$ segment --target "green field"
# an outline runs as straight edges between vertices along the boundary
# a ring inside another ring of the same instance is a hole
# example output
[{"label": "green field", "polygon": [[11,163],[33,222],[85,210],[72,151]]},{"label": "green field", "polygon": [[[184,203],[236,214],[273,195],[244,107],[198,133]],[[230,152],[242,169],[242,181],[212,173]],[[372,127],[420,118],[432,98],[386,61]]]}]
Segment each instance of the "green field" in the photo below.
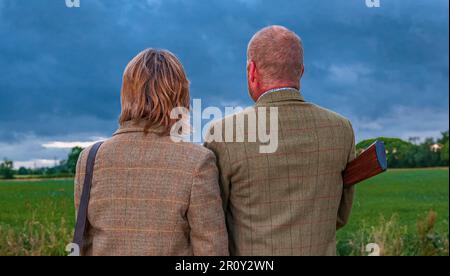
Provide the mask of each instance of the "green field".
[{"label": "green field", "polygon": [[[358,185],[351,221],[347,227],[338,232],[338,251],[340,255],[356,255],[363,254],[361,246],[368,242],[382,242],[386,248],[386,255],[393,254],[397,255],[432,254],[441,254],[448,255],[449,178],[448,169],[422,169],[420,170],[393,170],[363,183]],[[0,255],[59,255],[64,254],[64,246],[70,241],[75,217],[73,205],[73,180],[41,180],[37,181],[0,181]],[[430,224],[422,238],[417,234],[418,221],[424,221]],[[437,214],[436,223],[427,221],[427,215],[431,209]],[[423,246],[427,250],[413,251],[416,244]]]},{"label": "green field", "polygon": [[[385,231],[383,238],[404,238],[407,244],[409,239],[416,239],[418,222],[427,222],[429,212],[433,211],[437,214],[435,226],[427,235],[433,235],[433,231],[445,239],[446,255],[448,253],[449,209],[449,169],[400,169],[393,170],[362,183],[357,186],[353,210],[350,222],[346,227],[338,232],[338,248],[342,255],[350,254],[344,244],[353,239],[362,240],[360,233],[365,234],[372,231]],[[385,226],[389,223],[393,223],[391,229]],[[406,255],[415,255],[410,252],[402,252]],[[364,242],[374,242],[369,239]],[[432,243],[437,241],[431,239]]]}]

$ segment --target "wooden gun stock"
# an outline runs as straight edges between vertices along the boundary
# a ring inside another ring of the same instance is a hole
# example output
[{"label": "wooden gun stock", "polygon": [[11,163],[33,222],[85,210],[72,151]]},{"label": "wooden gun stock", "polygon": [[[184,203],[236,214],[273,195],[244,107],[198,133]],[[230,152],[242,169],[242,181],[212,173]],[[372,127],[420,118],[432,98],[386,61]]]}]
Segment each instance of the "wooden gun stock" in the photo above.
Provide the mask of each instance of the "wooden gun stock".
[{"label": "wooden gun stock", "polygon": [[377,141],[365,150],[355,159],[349,163],[346,168],[343,172],[343,178],[344,186],[349,187],[379,174],[387,170],[387,163],[385,147],[383,141]]}]

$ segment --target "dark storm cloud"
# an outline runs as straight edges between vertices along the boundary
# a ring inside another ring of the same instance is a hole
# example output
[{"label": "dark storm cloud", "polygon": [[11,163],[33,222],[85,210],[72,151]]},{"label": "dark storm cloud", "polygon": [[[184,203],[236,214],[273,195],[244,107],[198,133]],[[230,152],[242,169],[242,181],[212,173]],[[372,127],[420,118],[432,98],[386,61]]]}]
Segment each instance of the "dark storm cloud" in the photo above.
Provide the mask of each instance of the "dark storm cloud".
[{"label": "dark storm cloud", "polygon": [[[436,135],[448,125],[448,1],[407,1],[381,0],[382,8],[370,9],[365,6],[365,0],[276,1],[240,0],[223,1],[149,0],[130,1],[120,0],[81,0],[81,9],[67,9],[64,0],[0,0],[0,143],[9,147],[28,148],[23,143],[60,139],[81,140],[94,136],[109,136],[116,128],[120,105],[119,97],[122,72],[128,61],[141,50],[148,47],[168,48],[180,57],[192,82],[191,91],[193,97],[202,98],[205,105],[252,104],[247,97],[245,75],[245,54],[248,41],[254,32],[267,25],[282,24],[296,31],[303,38],[305,49],[306,74],[303,82],[303,92],[308,100],[335,110],[352,119],[357,130],[358,139],[379,135],[406,137],[410,135]],[[43,152],[29,150],[29,158],[42,158]],[[26,153],[15,156],[12,149],[9,157],[24,160]]]}]

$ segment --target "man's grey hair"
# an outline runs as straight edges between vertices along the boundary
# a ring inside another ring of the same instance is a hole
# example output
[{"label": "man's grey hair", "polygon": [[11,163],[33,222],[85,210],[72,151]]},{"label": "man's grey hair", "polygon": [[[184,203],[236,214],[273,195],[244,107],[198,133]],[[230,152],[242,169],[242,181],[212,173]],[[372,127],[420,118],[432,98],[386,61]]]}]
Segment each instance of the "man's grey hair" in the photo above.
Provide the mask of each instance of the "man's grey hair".
[{"label": "man's grey hair", "polygon": [[248,45],[247,56],[248,62],[254,61],[261,75],[263,84],[280,81],[287,82],[299,82],[303,66],[303,45],[300,37],[292,31],[282,26],[269,26],[259,31],[253,36]]}]

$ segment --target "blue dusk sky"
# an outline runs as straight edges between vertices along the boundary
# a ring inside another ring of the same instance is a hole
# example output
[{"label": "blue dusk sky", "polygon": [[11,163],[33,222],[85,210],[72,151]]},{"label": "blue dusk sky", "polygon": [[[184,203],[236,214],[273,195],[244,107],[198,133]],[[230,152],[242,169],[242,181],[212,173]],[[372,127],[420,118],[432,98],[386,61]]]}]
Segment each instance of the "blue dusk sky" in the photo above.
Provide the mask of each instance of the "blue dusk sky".
[{"label": "blue dusk sky", "polygon": [[169,49],[179,57],[184,65],[191,83],[191,97],[202,99],[204,106],[248,106],[253,104],[248,97],[246,79],[246,46],[253,34],[263,27],[274,24],[283,25],[298,33],[304,42],[306,71],[302,83],[302,92],[306,100],[333,110],[351,119],[356,131],[357,140],[378,136],[407,137],[436,137],[449,126],[449,57],[448,0],[381,0],[380,8],[368,8],[364,0],[160,0],[81,0],[80,8],[67,8],[64,0],[0,0],[0,158],[6,157],[15,161],[17,165],[53,165],[53,160],[65,158],[69,147],[78,144],[83,145],[103,137],[109,137],[115,131],[120,110],[120,93],[122,73],[129,60],[142,50],[148,47]]}]

